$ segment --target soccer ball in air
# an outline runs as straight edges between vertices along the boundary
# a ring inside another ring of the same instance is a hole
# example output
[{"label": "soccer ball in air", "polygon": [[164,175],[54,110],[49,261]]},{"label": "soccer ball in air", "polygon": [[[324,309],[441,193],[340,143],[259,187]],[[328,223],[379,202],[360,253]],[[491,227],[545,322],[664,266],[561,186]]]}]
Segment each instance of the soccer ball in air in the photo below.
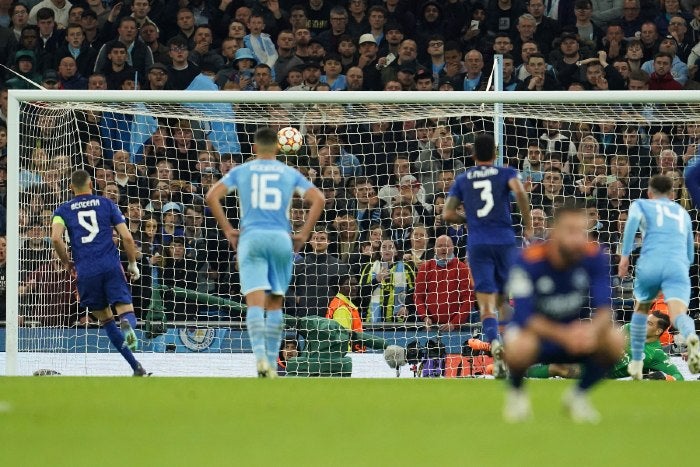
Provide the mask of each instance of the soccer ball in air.
[{"label": "soccer ball in air", "polygon": [[280,150],[283,154],[296,154],[300,150],[303,143],[303,137],[301,133],[298,129],[291,127],[285,127],[278,131],[277,138],[278,136],[278,143]]}]

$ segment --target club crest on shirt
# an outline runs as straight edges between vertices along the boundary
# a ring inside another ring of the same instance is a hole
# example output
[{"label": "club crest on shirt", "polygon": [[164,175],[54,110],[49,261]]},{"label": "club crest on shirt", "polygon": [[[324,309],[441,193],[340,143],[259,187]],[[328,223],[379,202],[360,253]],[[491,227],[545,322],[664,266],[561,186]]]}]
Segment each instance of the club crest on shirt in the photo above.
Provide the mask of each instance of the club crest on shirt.
[{"label": "club crest on shirt", "polygon": [[541,276],[536,282],[536,288],[539,293],[544,294],[550,294],[554,291],[555,287],[555,283],[554,283],[553,279],[548,276]]}]

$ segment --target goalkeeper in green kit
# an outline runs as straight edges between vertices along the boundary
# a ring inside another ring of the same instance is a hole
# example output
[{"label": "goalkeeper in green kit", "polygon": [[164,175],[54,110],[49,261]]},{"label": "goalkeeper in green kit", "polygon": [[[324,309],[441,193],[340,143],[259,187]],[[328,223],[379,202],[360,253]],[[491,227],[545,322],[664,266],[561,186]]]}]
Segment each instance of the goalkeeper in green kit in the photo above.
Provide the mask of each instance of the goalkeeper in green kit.
[{"label": "goalkeeper in green kit", "polygon": [[[667,315],[658,311],[648,314],[644,349],[643,370],[647,379],[663,379],[671,381],[678,380],[682,381],[683,377],[677,367],[671,363],[669,358],[662,348],[659,338],[670,326],[670,321]],[[547,378],[551,377],[578,378],[582,369],[577,365],[553,365],[534,365],[528,370],[527,377],[532,378]],[[625,324],[622,329],[625,334],[627,343],[626,350],[623,356],[608,374],[607,377],[613,379],[629,377],[627,367],[631,359],[629,340],[630,324]]]},{"label": "goalkeeper in green kit", "polygon": [[363,347],[378,350],[384,350],[384,356],[387,363],[391,368],[396,369],[406,363],[405,349],[395,345],[388,345],[386,340],[365,332],[360,332],[345,328],[334,320],[317,316],[299,317],[284,315],[284,323],[286,328],[293,329],[304,338],[304,347],[298,356],[288,359],[285,363],[287,376],[320,377],[350,377],[352,372],[352,360],[347,354],[351,344],[358,344]]}]

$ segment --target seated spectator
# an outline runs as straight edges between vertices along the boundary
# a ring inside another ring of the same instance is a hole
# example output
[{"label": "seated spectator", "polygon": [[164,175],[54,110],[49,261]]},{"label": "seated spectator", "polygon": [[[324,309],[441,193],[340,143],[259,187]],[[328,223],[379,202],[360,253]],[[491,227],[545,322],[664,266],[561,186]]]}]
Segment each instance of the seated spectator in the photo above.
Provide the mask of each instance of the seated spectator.
[{"label": "seated spectator", "polygon": [[[335,231],[335,238],[333,243],[329,247],[329,252],[339,258],[342,263],[352,265],[356,259],[360,252],[360,233],[358,221],[352,214],[348,212],[344,213],[340,212],[335,218],[332,223]],[[303,225],[303,218],[301,222]]]},{"label": "seated spectator", "polygon": [[321,169],[328,166],[335,166],[339,167],[343,177],[355,177],[363,174],[363,168],[357,157],[346,151],[340,140],[337,136],[329,136],[320,140],[321,144],[318,154],[318,161]]},{"label": "seated spectator", "polygon": [[607,57],[605,51],[599,51],[597,58],[588,59],[579,63],[586,65],[585,70],[585,75],[586,81],[582,83],[587,90],[621,90],[625,89],[625,81],[618,71],[607,61]]},{"label": "seated spectator", "polygon": [[573,160],[576,155],[576,147],[569,137],[561,132],[561,122],[558,120],[545,120],[543,121],[545,132],[541,134],[539,138],[545,146],[546,152],[551,153],[563,153],[565,157],[562,162],[566,164],[569,160]]},{"label": "seated spectator", "polygon": [[321,66],[319,62],[314,61],[310,61],[299,67],[302,72],[302,82],[298,85],[293,86],[288,75],[287,80],[290,85],[286,90],[296,91],[300,90],[309,91],[314,91],[319,83],[321,76]]},{"label": "seated spectator", "polygon": [[553,74],[547,72],[547,64],[544,55],[538,53],[534,53],[529,55],[527,63],[528,73],[530,74],[519,86],[516,90],[544,91],[559,90],[561,88],[556,78]]},{"label": "seated spectator", "polygon": [[488,82],[488,73],[483,73],[484,65],[483,55],[477,50],[472,50],[466,53],[464,61],[466,70],[462,82],[464,91],[484,91]]},{"label": "seated spectator", "polygon": [[36,57],[33,51],[27,50],[20,50],[15,53],[13,71],[17,72],[22,77],[13,75],[12,78],[8,79],[4,84],[10,89],[36,89],[31,83],[32,82],[39,84],[42,80],[42,76],[35,71],[35,65]]},{"label": "seated spectator", "polygon": [[94,65],[98,55],[97,51],[85,40],[85,35],[81,26],[77,24],[72,24],[67,27],[65,37],[65,43],[58,47],[52,65],[56,69],[64,57],[72,57],[76,62],[77,69],[78,73],[87,79],[94,70]]},{"label": "seated spectator", "polygon": [[[391,81],[396,81],[398,73],[402,69],[417,69],[417,45],[415,41],[410,39],[406,39],[400,44],[399,51],[397,58],[393,61],[389,63],[386,57],[382,57],[378,62],[381,68],[381,76],[382,84],[385,85]],[[361,52],[363,43],[361,38],[360,44]],[[368,77],[366,72],[365,77]]]},{"label": "seated spectator", "polygon": [[425,262],[433,258],[434,254],[434,250],[429,248],[430,240],[428,230],[423,224],[415,224],[412,230],[410,240],[410,248],[404,252],[403,259],[406,262],[411,262],[416,270]]},{"label": "seated spectator", "polygon": [[103,68],[94,70],[97,72],[101,72],[106,78],[108,89],[113,90],[119,90],[125,79],[133,79],[136,75],[136,70],[127,63],[127,46],[119,41],[113,41],[106,50],[107,58]]},{"label": "seated spectator", "polygon": [[456,154],[454,139],[451,129],[447,126],[443,126],[436,129],[434,135],[434,141],[435,149],[431,151],[422,151],[419,155],[417,162],[417,169],[421,177],[421,182],[429,196],[436,194],[435,186],[437,179],[437,174],[444,170],[449,170],[458,175],[465,171],[465,166],[459,159]]},{"label": "seated spectator", "polygon": [[[379,189],[378,196],[383,206],[390,207],[399,194],[399,183],[402,178],[407,175],[411,175],[411,166],[407,155],[399,154],[394,160],[393,167],[393,171],[388,184]],[[425,199],[425,189],[421,186],[419,190],[422,194],[422,198]]]},{"label": "seated spectator", "polygon": [[53,16],[57,26],[63,29],[69,24],[69,11],[72,5],[70,2],[58,0],[43,0],[37,3],[33,3],[34,5],[31,9],[28,20],[29,24],[37,24],[42,19],[38,13],[43,9],[48,9],[55,15]]},{"label": "seated spectator", "polygon": [[697,43],[693,42],[691,34],[688,34],[688,19],[682,15],[676,14],[670,18],[668,29],[668,35],[672,36],[677,41],[677,49],[676,53],[681,61],[682,62],[687,63],[691,50]]},{"label": "seated spectator", "polygon": [[212,49],[213,39],[213,33],[210,25],[200,25],[195,28],[193,36],[194,48],[190,51],[188,59],[192,63],[199,66],[201,68],[208,67],[218,72],[224,65],[224,57],[216,51]]},{"label": "seated spectator", "polygon": [[328,232],[322,228],[318,228],[312,233],[309,243],[311,251],[305,254],[300,262],[296,263],[294,267],[293,292],[296,310],[295,316],[325,316],[328,304],[337,293],[340,279],[348,273],[348,266],[340,262],[336,256],[329,254],[328,249],[330,241]]},{"label": "seated spectator", "polygon": [[248,23],[249,34],[244,37],[244,46],[251,50],[258,62],[267,64],[272,70],[278,57],[275,46],[269,34],[263,33],[265,26],[264,16],[258,13],[253,13]]},{"label": "seated spectator", "polygon": [[[441,193],[436,195],[433,202],[434,206],[434,211],[433,230],[436,237],[443,235],[449,236],[457,249],[457,257],[461,259],[466,259],[467,236],[468,234],[466,224],[448,224],[444,222],[443,213],[447,194]],[[458,212],[463,213],[463,207],[459,207]]]},{"label": "seated spectator", "polygon": [[108,42],[100,48],[94,70],[96,72],[102,72],[109,67],[109,53],[114,49],[113,45],[117,43],[122,44],[127,52],[125,57],[127,65],[132,69],[138,72],[138,75],[142,81],[145,81],[146,69],[154,62],[151,49],[138,39],[138,31],[136,21],[131,17],[127,16],[121,18],[117,29],[118,35],[117,39]]},{"label": "seated spectator", "polygon": [[627,188],[621,180],[616,180],[609,183],[605,191],[604,196],[601,196],[598,201],[598,211],[600,218],[609,224],[616,222],[621,212],[626,211],[629,207],[629,197]]},{"label": "seated spectator", "polygon": [[571,196],[570,190],[564,185],[564,177],[562,173],[559,169],[551,168],[544,173],[542,181],[539,185],[534,188],[531,194],[531,203],[533,207],[542,209],[549,214],[552,212],[556,198],[562,196]]},{"label": "seated spectator", "polygon": [[630,157],[625,155],[614,155],[609,159],[610,174],[608,178],[608,181],[619,180],[629,189],[630,199],[638,199],[643,197],[645,186],[641,179],[632,175],[632,168],[630,162]]},{"label": "seated spectator", "polygon": [[661,12],[656,17],[654,21],[658,29],[659,33],[663,36],[669,33],[669,24],[672,17],[678,15],[690,20],[692,17],[682,10],[680,0],[661,0]]},{"label": "seated spectator", "polygon": [[606,52],[608,60],[612,62],[616,59],[624,57],[626,50],[626,44],[622,25],[617,21],[611,21],[606,28],[606,33],[602,40],[602,50]]},{"label": "seated spectator", "polygon": [[435,242],[435,257],[420,265],[416,279],[414,299],[419,320],[423,321],[427,327],[438,325],[440,330],[448,332],[458,329],[462,324],[467,322],[474,302],[474,298],[470,278],[470,271],[466,264],[460,261],[454,254],[454,246],[449,236],[441,235]]},{"label": "seated spectator", "polygon": [[530,0],[527,4],[527,11],[536,20],[536,27],[533,39],[534,38],[539,44],[544,44],[548,48],[552,46],[555,37],[559,36],[561,27],[560,23],[545,14],[545,4],[544,0]]},{"label": "seated spectator", "polygon": [[[688,68],[686,64],[681,61],[677,54],[678,45],[676,39],[670,35],[663,38],[660,43],[658,49],[659,53],[655,55],[653,60],[646,61],[641,67],[642,70],[651,75],[656,71],[658,76],[665,76],[666,73],[670,73],[672,79],[684,86],[688,79]],[[667,54],[670,60],[670,72],[664,72],[664,75],[659,75],[656,69],[656,61],[660,53]]]},{"label": "seated spectator", "polygon": [[354,211],[355,218],[358,222],[358,227],[361,234],[361,240],[366,240],[369,228],[372,223],[380,222],[382,218],[382,212],[379,206],[379,200],[374,186],[368,177],[357,177],[355,180],[353,190],[354,199],[349,200],[348,205],[348,209]]},{"label": "seated spectator", "polygon": [[593,6],[591,0],[576,0],[574,7],[574,12],[576,19],[575,25],[578,35],[582,41],[587,42],[596,50],[600,50],[604,32],[591,20],[593,15]]},{"label": "seated spectator", "polygon": [[674,79],[672,70],[673,56],[666,52],[660,52],[655,55],[653,62],[653,70],[649,76],[649,90],[679,90],[683,88],[683,85],[678,81]]},{"label": "seated spectator", "polygon": [[340,56],[334,53],[326,55],[323,61],[323,66],[324,74],[320,78],[320,83],[324,83],[329,85],[331,91],[342,91],[347,89],[347,83],[346,76],[342,74],[342,65]]},{"label": "seated spectator", "polygon": [[170,89],[177,90],[185,90],[189,86],[193,79],[201,73],[201,68],[189,61],[189,56],[188,41],[181,36],[176,36],[169,40],[167,45],[171,62],[168,71],[169,76],[168,80]]},{"label": "seated spectator", "polygon": [[184,231],[181,220],[183,209],[179,203],[173,202],[168,202],[163,205],[161,210],[162,216],[162,228],[160,233],[161,245],[168,246],[175,237],[181,237],[184,235]]},{"label": "seated spectator", "polygon": [[348,9],[349,15],[347,27],[349,34],[354,37],[358,37],[363,34],[369,32],[369,26],[366,9],[367,9],[367,4],[366,0],[350,0],[348,3]]},{"label": "seated spectator", "polygon": [[640,29],[643,23],[643,19],[641,13],[640,0],[623,0],[622,12],[622,16],[618,18],[623,30],[624,37],[628,39],[635,37],[635,35]]},{"label": "seated spectator", "polygon": [[[399,180],[398,187],[398,192],[387,208],[391,209],[398,205],[402,205],[410,207],[412,216],[414,219],[424,223],[432,216],[433,207],[425,201],[425,191],[419,181],[412,175],[405,175]],[[395,243],[400,247],[399,241],[395,239]]]},{"label": "seated spectator", "polygon": [[407,203],[397,203],[389,210],[390,216],[387,225],[388,236],[393,242],[396,248],[401,255],[408,250],[410,243],[410,238],[414,222],[413,206]]},{"label": "seated spectator", "polygon": [[548,237],[547,216],[544,210],[539,208],[531,209],[531,214],[533,230],[533,236],[530,243],[536,243],[545,241]]},{"label": "seated spectator", "polygon": [[508,54],[503,56],[503,90],[507,91],[511,91],[515,90],[520,86],[522,82],[516,78],[514,60],[512,56]]},{"label": "seated spectator", "polygon": [[342,36],[347,34],[348,14],[347,10],[341,6],[331,8],[329,16],[330,29],[327,29],[318,35],[318,39],[323,45],[326,50],[333,51],[337,51],[340,39]]},{"label": "seated spectator", "polygon": [[169,50],[160,40],[160,30],[155,24],[147,23],[140,28],[140,37],[143,42],[151,51],[154,63],[161,63],[168,64],[170,63]]},{"label": "seated spectator", "polygon": [[397,248],[391,240],[383,240],[381,244],[380,256],[377,260],[367,263],[362,267],[360,275],[360,294],[363,298],[362,303],[365,307],[364,318],[366,322],[397,321],[403,321],[408,315],[406,307],[406,296],[414,289],[415,273],[412,265],[401,260],[397,260]]},{"label": "seated spectator", "polygon": [[639,39],[642,44],[644,53],[643,56],[643,61],[652,60],[659,47],[660,37],[656,24],[650,21],[647,21],[641,25]]},{"label": "seated spectator", "polygon": [[61,59],[57,70],[59,79],[60,88],[65,89],[76,90],[87,89],[87,78],[83,77],[78,70],[76,60],[70,56],[66,56]]},{"label": "seated spectator", "polygon": [[530,187],[534,184],[541,182],[543,177],[543,162],[544,150],[538,140],[533,139],[528,141],[526,156],[522,163],[521,174],[525,183],[530,183],[526,186]]}]

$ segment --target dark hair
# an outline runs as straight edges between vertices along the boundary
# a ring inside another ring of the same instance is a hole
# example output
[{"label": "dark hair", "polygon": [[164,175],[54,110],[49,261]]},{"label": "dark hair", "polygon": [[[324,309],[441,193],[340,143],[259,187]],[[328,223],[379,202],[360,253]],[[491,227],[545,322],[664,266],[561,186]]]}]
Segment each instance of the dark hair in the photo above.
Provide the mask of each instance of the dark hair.
[{"label": "dark hair", "polygon": [[128,50],[127,46],[122,42],[120,41],[115,41],[107,48],[107,53],[111,53],[113,50],[117,49],[121,49]]},{"label": "dark hair", "polygon": [[269,127],[264,127],[257,130],[255,134],[254,139],[255,144],[258,144],[264,146],[272,146],[277,144],[277,132]]},{"label": "dark hair", "polygon": [[52,9],[45,7],[43,7],[37,11],[36,18],[38,22],[40,20],[55,19],[55,13]]},{"label": "dark hair", "polygon": [[670,326],[671,325],[669,316],[661,311],[656,310],[652,312],[652,315],[658,319],[657,327],[663,331],[661,332],[665,332]]},{"label": "dark hair", "polygon": [[445,52],[449,51],[453,51],[455,50],[460,52],[460,54],[462,53],[462,49],[458,41],[447,41],[444,45],[444,50]]},{"label": "dark hair", "polygon": [[641,81],[645,84],[649,84],[649,74],[642,70],[632,70],[629,75],[629,80]]},{"label": "dark hair", "polygon": [[493,160],[495,156],[495,150],[494,152],[495,144],[494,139],[492,135],[487,133],[483,133],[478,135],[475,139],[474,144],[474,156],[478,161],[483,162],[487,162]]},{"label": "dark hair", "polygon": [[131,16],[123,16],[119,21],[118,27],[121,27],[124,23],[129,22],[133,22],[137,27],[138,25],[138,24],[135,18]]},{"label": "dark hair", "polygon": [[85,188],[90,180],[90,174],[85,170],[76,170],[71,175],[71,183],[74,187],[79,188]]},{"label": "dark hair", "polygon": [[188,46],[188,42],[183,37],[179,36],[176,36],[167,41],[167,45],[168,47],[172,46],[183,47],[187,48]]},{"label": "dark hair", "polygon": [[538,52],[537,52],[529,55],[528,59],[528,63],[532,58],[540,58],[544,60],[546,64],[546,57],[542,54]]},{"label": "dark hair", "polygon": [[668,58],[671,62],[672,64],[673,60],[673,56],[670,53],[666,52],[657,52],[654,56],[654,61],[659,58],[664,57]]},{"label": "dark hair", "polygon": [[329,53],[324,56],[322,60],[324,64],[329,60],[339,62],[337,63],[342,63],[342,59],[340,55],[337,53]]},{"label": "dark hair", "polygon": [[649,189],[653,190],[656,193],[662,195],[670,193],[673,189],[673,182],[671,178],[667,176],[663,175],[655,175],[650,179],[649,184]]}]

